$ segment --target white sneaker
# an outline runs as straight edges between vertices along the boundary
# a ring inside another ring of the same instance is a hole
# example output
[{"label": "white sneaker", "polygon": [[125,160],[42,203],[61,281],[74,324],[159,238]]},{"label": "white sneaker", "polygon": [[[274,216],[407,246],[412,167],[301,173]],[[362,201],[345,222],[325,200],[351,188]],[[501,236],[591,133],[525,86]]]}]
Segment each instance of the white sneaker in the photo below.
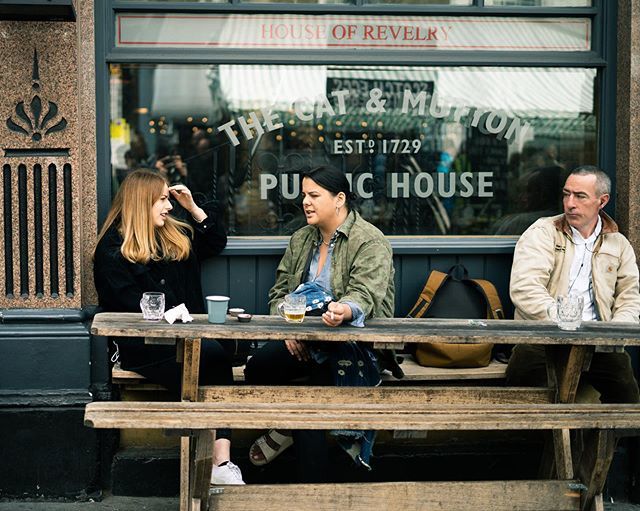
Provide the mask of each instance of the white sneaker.
[{"label": "white sneaker", "polygon": [[241,471],[239,467],[230,461],[228,461],[225,465],[221,466],[214,465],[212,470],[211,481],[211,485],[244,485],[245,483],[242,478]]}]

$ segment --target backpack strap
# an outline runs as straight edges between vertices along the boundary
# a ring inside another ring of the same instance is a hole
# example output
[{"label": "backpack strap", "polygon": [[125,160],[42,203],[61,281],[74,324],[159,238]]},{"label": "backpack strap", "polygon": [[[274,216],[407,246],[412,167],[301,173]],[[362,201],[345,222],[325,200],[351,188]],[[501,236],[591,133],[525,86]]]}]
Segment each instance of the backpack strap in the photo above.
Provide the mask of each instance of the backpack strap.
[{"label": "backpack strap", "polygon": [[434,296],[438,289],[442,286],[449,276],[448,274],[436,270],[432,270],[418,299],[410,311],[407,315],[408,318],[422,318],[430,306]]},{"label": "backpack strap", "polygon": [[477,289],[481,291],[486,300],[488,309],[487,314],[488,319],[504,319],[504,313],[500,298],[494,285],[489,281],[481,279],[469,279],[468,281],[474,283]]}]

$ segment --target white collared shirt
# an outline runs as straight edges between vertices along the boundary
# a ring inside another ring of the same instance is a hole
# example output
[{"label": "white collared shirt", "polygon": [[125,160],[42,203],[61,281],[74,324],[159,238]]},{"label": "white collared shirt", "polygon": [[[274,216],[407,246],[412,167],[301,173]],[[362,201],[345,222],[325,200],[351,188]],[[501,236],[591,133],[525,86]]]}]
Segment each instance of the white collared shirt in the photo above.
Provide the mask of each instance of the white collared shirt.
[{"label": "white collared shirt", "polygon": [[571,226],[575,251],[569,275],[569,285],[567,294],[583,296],[584,304],[582,319],[586,321],[598,319],[593,300],[592,281],[592,255],[596,241],[602,230],[602,219],[598,216],[597,224],[593,233],[585,240],[576,228]]}]

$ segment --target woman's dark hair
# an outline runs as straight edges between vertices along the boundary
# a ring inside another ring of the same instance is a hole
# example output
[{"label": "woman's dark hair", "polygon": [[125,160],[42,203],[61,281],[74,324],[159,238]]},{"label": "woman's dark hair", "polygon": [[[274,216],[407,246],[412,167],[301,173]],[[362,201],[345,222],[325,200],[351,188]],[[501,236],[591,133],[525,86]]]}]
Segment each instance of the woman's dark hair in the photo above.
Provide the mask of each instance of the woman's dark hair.
[{"label": "woman's dark hair", "polygon": [[326,165],[313,168],[302,173],[302,178],[309,178],[322,187],[334,195],[343,192],[346,198],[345,203],[348,209],[352,210],[355,205],[356,196],[351,192],[349,182],[343,172],[331,166]]}]

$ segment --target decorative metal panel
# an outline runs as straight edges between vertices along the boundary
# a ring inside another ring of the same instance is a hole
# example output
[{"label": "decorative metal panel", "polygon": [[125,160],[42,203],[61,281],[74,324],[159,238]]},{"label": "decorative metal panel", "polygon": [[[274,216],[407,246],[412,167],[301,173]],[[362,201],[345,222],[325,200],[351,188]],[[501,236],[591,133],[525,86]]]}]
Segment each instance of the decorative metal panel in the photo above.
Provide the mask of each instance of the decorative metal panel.
[{"label": "decorative metal panel", "polygon": [[[66,76],[75,72],[75,57],[64,57],[66,61],[60,60],[67,51],[64,45],[76,31],[65,26],[49,35],[55,39],[34,47],[21,47],[8,57],[7,72],[12,77],[0,101],[2,141],[0,164],[2,170],[0,200],[2,244],[0,244],[1,278],[0,308],[74,308],[80,306],[80,260],[78,246],[80,195],[77,156],[77,136],[72,122],[77,116],[75,77]],[[34,41],[38,32],[42,33],[43,24],[33,23]]]}]

